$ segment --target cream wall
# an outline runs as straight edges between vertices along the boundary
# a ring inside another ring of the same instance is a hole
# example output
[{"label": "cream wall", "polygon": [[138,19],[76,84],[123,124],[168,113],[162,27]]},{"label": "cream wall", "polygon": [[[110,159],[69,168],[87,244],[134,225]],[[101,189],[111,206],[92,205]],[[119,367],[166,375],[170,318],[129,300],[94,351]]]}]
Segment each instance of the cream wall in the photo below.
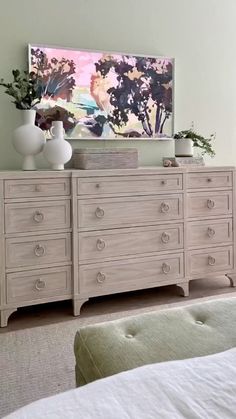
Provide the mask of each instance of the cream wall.
[{"label": "cream wall", "polygon": [[[236,164],[236,84],[235,80],[236,70],[236,0],[145,0],[41,0],[36,2],[28,0],[1,0],[0,23],[0,77],[8,79],[11,68],[24,68],[27,43],[49,44],[70,47],[172,56],[176,58],[175,126],[176,130],[190,128],[191,121],[195,121],[195,127],[205,135],[216,131],[217,137],[215,147],[217,155],[214,160],[209,160],[209,164]],[[11,143],[11,132],[20,122],[18,112],[10,102],[10,98],[3,94],[1,89],[0,100],[0,169],[19,168],[22,160],[13,149]],[[130,141],[124,144],[136,146],[139,150],[141,164],[151,165],[160,163],[163,155],[173,154],[173,141],[162,142],[146,141],[131,143]],[[104,146],[116,145],[123,146],[123,142],[110,142],[103,142]],[[39,167],[46,166],[41,156],[38,160]],[[90,146],[97,146],[97,142],[90,142]],[[77,147],[79,142],[73,142]]]}]

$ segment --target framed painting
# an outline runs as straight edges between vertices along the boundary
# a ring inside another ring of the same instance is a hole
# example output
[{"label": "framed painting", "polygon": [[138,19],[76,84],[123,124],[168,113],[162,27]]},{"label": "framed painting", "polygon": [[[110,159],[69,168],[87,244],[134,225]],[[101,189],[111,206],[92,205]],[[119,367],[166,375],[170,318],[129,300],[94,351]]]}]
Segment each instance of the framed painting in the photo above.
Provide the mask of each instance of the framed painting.
[{"label": "framed painting", "polygon": [[170,139],[173,135],[173,108],[174,58],[158,57],[83,50],[37,45],[29,45],[28,50],[30,71],[36,72],[40,77],[40,87],[43,98],[37,108],[36,122],[43,129],[49,132],[50,127],[53,120],[62,120],[66,134],[67,139],[84,139],[117,140],[124,139]]}]

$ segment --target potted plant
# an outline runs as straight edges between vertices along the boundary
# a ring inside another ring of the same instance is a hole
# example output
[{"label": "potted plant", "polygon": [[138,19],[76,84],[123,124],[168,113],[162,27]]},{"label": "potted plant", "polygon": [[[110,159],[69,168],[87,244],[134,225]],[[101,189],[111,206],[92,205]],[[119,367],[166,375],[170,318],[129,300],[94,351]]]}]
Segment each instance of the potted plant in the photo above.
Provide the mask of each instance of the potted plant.
[{"label": "potted plant", "polygon": [[13,144],[16,150],[17,151],[24,156],[22,170],[35,170],[34,155],[42,151],[45,141],[45,137],[43,132],[40,128],[35,126],[35,122],[36,112],[34,108],[36,104],[40,103],[41,97],[40,79],[35,72],[28,73],[26,70],[21,73],[18,69],[12,71],[13,81],[7,84],[2,78],[0,81],[0,86],[5,87],[5,93],[13,98],[13,102],[17,109],[21,110],[23,125],[16,129],[13,134]]},{"label": "potted plant", "polygon": [[179,132],[174,135],[175,143],[175,156],[178,157],[184,157],[182,156],[193,157],[193,147],[200,148],[202,155],[208,154],[211,158],[215,156],[215,152],[212,145],[212,142],[215,138],[215,134],[212,134],[207,138],[195,132],[193,128],[188,130],[184,130]]}]

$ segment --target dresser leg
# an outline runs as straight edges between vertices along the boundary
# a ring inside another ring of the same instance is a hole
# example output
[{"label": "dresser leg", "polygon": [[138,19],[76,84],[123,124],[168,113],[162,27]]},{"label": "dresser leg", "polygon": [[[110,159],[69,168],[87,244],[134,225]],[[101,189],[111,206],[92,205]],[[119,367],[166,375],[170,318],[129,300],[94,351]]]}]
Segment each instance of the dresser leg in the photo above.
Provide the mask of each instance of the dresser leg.
[{"label": "dresser leg", "polygon": [[188,297],[189,295],[189,281],[180,283],[175,284],[181,289],[181,295],[185,297]]},{"label": "dresser leg", "polygon": [[73,301],[73,312],[74,316],[78,316],[80,315],[80,311],[83,304],[87,301],[89,300],[87,299],[76,299],[74,300]]},{"label": "dresser leg", "polygon": [[12,308],[10,309],[5,309],[0,311],[0,327],[6,327],[8,322],[8,320],[10,316],[13,312],[17,311],[17,308]]},{"label": "dresser leg", "polygon": [[230,282],[230,286],[232,287],[236,287],[236,274],[226,274],[226,275],[228,278]]}]

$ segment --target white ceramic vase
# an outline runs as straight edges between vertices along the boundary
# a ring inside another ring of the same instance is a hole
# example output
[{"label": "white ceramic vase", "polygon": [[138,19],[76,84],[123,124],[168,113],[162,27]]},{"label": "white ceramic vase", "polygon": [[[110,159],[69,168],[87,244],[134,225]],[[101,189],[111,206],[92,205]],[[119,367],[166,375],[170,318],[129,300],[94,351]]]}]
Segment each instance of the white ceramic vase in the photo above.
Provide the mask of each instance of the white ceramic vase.
[{"label": "white ceramic vase", "polygon": [[17,152],[24,156],[23,159],[22,170],[36,170],[34,156],[42,151],[46,141],[43,131],[35,125],[36,110],[22,110],[22,122],[24,123],[13,132],[13,146]]},{"label": "white ceramic vase", "polygon": [[52,170],[64,170],[64,164],[70,160],[72,156],[72,148],[70,144],[64,138],[64,130],[62,121],[53,121],[52,126],[50,131],[51,133],[52,139],[48,140],[47,141],[45,146],[43,152],[45,159],[50,163]]},{"label": "white ceramic vase", "polygon": [[178,157],[192,157],[193,155],[193,141],[189,138],[178,138],[180,139],[175,139],[175,156]]}]

